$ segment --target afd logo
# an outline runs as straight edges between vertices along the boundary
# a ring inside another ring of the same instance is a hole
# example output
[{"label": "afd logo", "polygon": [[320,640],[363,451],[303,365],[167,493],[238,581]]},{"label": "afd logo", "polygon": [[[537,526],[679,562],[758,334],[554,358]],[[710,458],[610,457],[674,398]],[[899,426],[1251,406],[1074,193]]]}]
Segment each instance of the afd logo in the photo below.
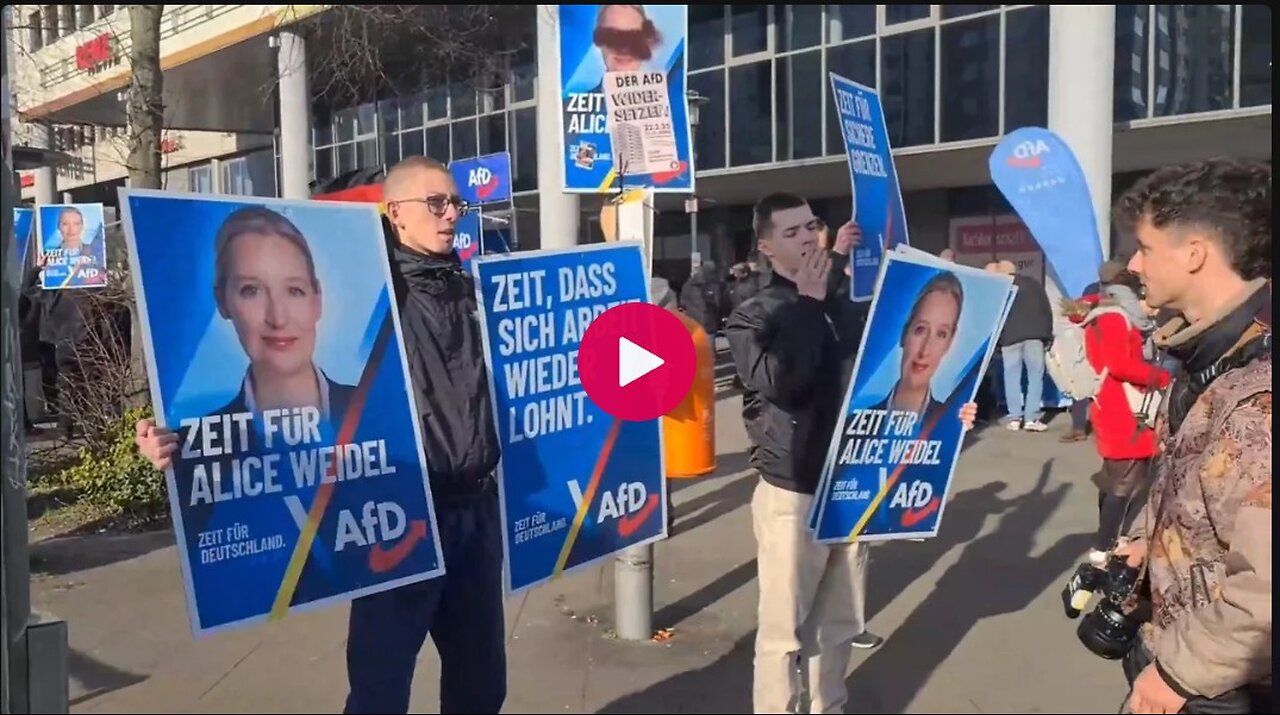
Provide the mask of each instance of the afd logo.
[{"label": "afd logo", "polygon": [[939,509],[941,502],[939,498],[935,497],[932,484],[925,481],[916,480],[909,483],[904,482],[898,484],[889,505],[890,509],[902,510],[901,523],[904,528],[912,528],[919,524]]},{"label": "afd logo", "polygon": [[[629,538],[641,528],[658,508],[660,496],[648,493],[643,482],[625,482],[618,485],[616,491],[605,491],[601,496],[596,519],[596,525],[611,521],[616,521],[618,534],[624,538]],[[576,480],[569,480],[567,484],[576,509],[581,508],[583,497],[580,486]]]},{"label": "afd logo", "polygon": [[479,247],[478,243],[473,235],[470,231],[456,231],[454,239],[454,248],[458,255],[460,260],[466,260],[474,255]]},{"label": "afd logo", "polygon": [[486,166],[478,166],[468,171],[467,186],[475,190],[476,194],[482,201],[492,196],[499,187],[499,180],[497,175]]},{"label": "afd logo", "polygon": [[1012,153],[1005,161],[1008,166],[1019,168],[1038,168],[1042,165],[1041,156],[1051,151],[1050,147],[1044,140],[1038,139],[1021,142],[1014,147]]}]

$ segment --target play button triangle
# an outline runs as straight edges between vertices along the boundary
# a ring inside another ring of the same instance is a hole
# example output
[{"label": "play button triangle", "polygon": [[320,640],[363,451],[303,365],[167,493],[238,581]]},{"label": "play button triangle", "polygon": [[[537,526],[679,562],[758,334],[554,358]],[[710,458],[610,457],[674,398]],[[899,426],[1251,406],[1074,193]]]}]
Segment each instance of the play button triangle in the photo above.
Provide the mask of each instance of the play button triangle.
[{"label": "play button triangle", "polygon": [[637,345],[633,342],[624,337],[618,337],[618,387],[624,387],[662,366],[665,362],[662,358]]}]

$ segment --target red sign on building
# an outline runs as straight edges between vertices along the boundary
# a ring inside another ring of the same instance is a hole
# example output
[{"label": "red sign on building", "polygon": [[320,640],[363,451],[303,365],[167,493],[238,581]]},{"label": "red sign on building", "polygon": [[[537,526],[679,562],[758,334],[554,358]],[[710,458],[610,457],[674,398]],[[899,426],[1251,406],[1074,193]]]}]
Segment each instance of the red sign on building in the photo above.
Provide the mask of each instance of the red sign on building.
[{"label": "red sign on building", "polygon": [[103,33],[76,48],[76,67],[81,70],[90,70],[111,61],[114,57],[113,36],[109,33]]}]

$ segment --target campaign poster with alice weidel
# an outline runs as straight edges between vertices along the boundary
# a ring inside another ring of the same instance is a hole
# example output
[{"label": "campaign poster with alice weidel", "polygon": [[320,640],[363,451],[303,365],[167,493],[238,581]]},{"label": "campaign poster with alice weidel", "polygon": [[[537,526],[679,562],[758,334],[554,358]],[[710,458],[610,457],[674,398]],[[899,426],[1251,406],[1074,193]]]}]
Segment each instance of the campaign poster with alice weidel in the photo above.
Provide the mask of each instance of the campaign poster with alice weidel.
[{"label": "campaign poster with alice weidel", "polygon": [[903,202],[891,150],[881,99],[875,90],[830,72],[833,99],[839,118],[850,172],[853,204],[852,215],[861,227],[864,238],[851,257],[851,299],[857,303],[871,300],[883,255],[897,245],[910,244]]},{"label": "campaign poster with alice weidel", "polygon": [[578,374],[579,346],[589,324],[606,310],[624,303],[648,303],[649,295],[640,243],[611,243],[596,246],[476,257],[473,264],[497,428],[503,453],[499,476],[506,559],[506,588],[514,593],[595,562],[625,548],[654,541],[666,536],[666,481],[663,470],[661,420],[625,421],[613,417],[589,401]]},{"label": "campaign poster with alice weidel", "polygon": [[1015,293],[1012,278],[958,265],[905,248],[886,252],[862,344],[826,461],[810,524],[818,543],[933,537],[938,532],[964,434],[958,411],[975,397]]},{"label": "campaign poster with alice weidel", "polygon": [[101,203],[86,204],[70,204],[42,205],[37,208],[37,232],[40,237],[38,262],[42,267],[41,277],[42,289],[98,288],[106,286],[108,277],[104,209]]},{"label": "campaign poster with alice weidel", "polygon": [[566,193],[601,193],[633,188],[651,188],[657,192],[692,193],[694,186],[691,132],[687,102],[687,5],[586,5],[556,5],[559,30],[562,156]]},{"label": "campaign poster with alice weidel", "polygon": [[138,305],[156,422],[178,434],[177,449],[166,477],[193,632],[197,635],[280,618],[290,611],[315,608],[438,576],[445,572],[420,433],[379,215],[373,204],[296,201],[121,189],[120,204]]}]

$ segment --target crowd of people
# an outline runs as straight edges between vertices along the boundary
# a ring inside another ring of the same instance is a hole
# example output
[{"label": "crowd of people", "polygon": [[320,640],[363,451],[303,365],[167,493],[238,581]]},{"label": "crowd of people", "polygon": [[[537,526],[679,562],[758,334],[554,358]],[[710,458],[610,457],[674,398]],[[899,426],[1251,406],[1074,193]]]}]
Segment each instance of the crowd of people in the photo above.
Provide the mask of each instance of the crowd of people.
[{"label": "crowd of people", "polygon": [[[1102,266],[1099,284],[1067,310],[1084,326],[1084,351],[1102,379],[1071,439],[1089,422],[1103,466],[1098,472],[1099,529],[1089,560],[1100,565],[1115,556],[1141,568],[1152,615],[1123,665],[1132,687],[1125,708],[1135,713],[1270,712],[1271,646],[1271,388],[1270,355],[1271,173],[1269,164],[1217,160],[1158,170],[1127,193],[1115,208],[1120,227],[1136,236],[1139,248],[1125,266]],[[760,476],[751,505],[758,548],[759,613],[753,677],[754,712],[842,712],[851,647],[875,648],[884,638],[867,630],[863,605],[867,577],[867,544],[818,545],[806,529],[809,510],[867,320],[866,305],[847,300],[849,255],[862,238],[852,221],[832,235],[802,196],[774,193],[755,206],[753,260],[733,266],[727,286],[710,263],[682,287],[680,304],[714,336],[724,335],[742,391],[742,416],[751,442],[750,463]],[[429,634],[441,658],[441,713],[496,713],[506,700],[501,531],[494,472],[499,460],[470,277],[462,270],[449,240],[458,217],[457,189],[444,165],[414,156],[389,171],[384,191],[392,244],[390,254],[449,573],[443,577],[356,600],[351,608],[347,651],[350,692],[345,712],[406,712],[418,653]],[[1058,338],[1043,287],[1018,278],[1021,291],[1000,341],[1010,430],[1044,430],[1040,389],[1046,352]],[[137,424],[137,448],[159,468],[170,466],[176,447],[174,435],[145,420]],[[468,350],[467,370],[443,370],[438,346],[446,342]],[[960,421],[971,426],[978,406],[965,405]],[[1012,265],[995,264],[989,269],[1012,274]],[[1159,394],[1159,411],[1143,412]]]}]

